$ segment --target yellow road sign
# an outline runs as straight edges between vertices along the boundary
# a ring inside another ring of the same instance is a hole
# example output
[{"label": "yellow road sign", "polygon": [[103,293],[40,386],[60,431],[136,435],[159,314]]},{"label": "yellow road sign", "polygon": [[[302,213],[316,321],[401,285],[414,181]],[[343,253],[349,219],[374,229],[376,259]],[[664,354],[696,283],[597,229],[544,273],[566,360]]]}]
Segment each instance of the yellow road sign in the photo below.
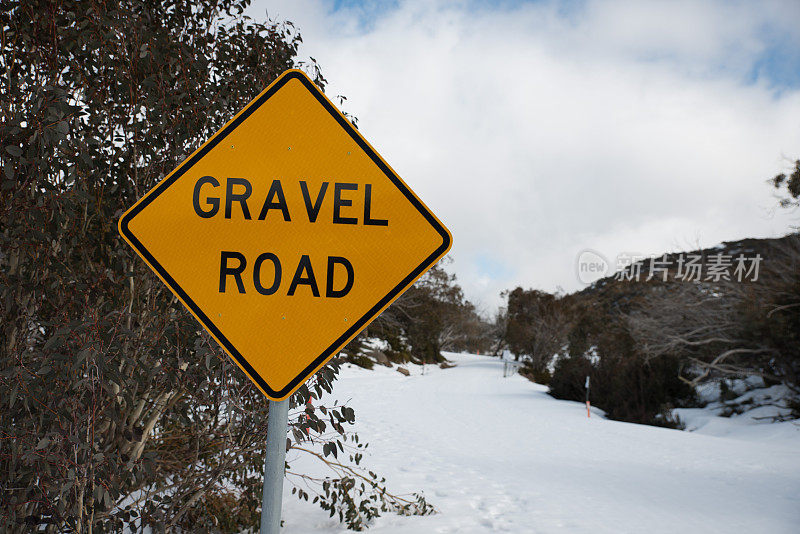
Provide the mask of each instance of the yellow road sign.
[{"label": "yellow road sign", "polygon": [[281,76],[119,219],[120,233],[269,399],[282,400],[291,394],[450,249],[451,234],[304,73],[292,69]]}]

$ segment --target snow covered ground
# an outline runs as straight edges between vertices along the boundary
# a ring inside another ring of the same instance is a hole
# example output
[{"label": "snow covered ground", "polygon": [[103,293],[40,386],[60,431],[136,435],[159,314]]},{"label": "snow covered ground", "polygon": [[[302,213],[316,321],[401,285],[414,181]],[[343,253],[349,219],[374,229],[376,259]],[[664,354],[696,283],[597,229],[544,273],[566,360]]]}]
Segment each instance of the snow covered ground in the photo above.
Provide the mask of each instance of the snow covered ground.
[{"label": "snow covered ground", "polygon": [[[448,354],[458,367],[444,370],[430,366],[410,366],[412,376],[405,377],[393,369],[377,366],[374,372],[348,366],[336,386],[336,398],[355,408],[359,437],[371,444],[362,464],[386,478],[390,491],[398,493],[421,491],[440,513],[423,517],[381,516],[369,530],[375,533],[477,533],[500,532],[527,533],[796,533],[800,532],[800,427],[790,422],[776,425],[746,425],[737,420],[686,413],[698,431],[688,432],[604,420],[598,410],[589,420],[583,404],[549,398],[546,389],[518,376],[503,378],[502,362],[488,357]],[[346,532],[341,525],[316,506],[291,496],[287,486],[283,510],[285,534]],[[309,458],[292,461],[293,469],[324,473]]]},{"label": "snow covered ground", "polygon": [[[699,392],[699,397],[708,404],[702,408],[683,408],[674,410],[684,423],[687,430],[709,435],[765,442],[787,442],[800,446],[796,438],[800,429],[800,422],[794,421],[774,422],[776,416],[785,416],[791,413],[785,402],[789,395],[788,389],[783,384],[765,388],[763,382],[759,377],[751,377],[745,380],[734,380],[734,398],[729,401],[720,401],[719,383],[706,383]],[[741,410],[747,410],[742,413],[737,413]]]}]

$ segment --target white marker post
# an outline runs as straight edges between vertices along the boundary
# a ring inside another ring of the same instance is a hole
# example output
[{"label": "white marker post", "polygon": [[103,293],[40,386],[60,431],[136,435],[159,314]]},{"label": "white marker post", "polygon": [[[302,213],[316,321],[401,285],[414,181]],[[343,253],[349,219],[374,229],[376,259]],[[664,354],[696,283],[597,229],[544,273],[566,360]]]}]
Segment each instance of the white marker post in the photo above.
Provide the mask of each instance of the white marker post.
[{"label": "white marker post", "polygon": [[290,397],[280,401],[269,401],[269,412],[267,433],[264,476],[260,534],[278,534],[281,525],[282,492],[285,467],[286,443],[288,428],[288,416]]},{"label": "white marker post", "polygon": [[590,418],[590,402],[589,398],[590,382],[590,376],[587,375],[585,383],[586,395],[587,419],[588,418]]}]

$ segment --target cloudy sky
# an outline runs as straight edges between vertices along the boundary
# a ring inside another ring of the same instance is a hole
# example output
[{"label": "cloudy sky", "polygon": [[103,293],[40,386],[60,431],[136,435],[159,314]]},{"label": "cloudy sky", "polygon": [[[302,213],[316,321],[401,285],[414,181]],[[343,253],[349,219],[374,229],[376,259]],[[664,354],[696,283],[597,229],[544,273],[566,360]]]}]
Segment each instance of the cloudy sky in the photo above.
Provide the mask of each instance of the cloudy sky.
[{"label": "cloudy sky", "polygon": [[499,292],[516,286],[571,291],[582,287],[574,272],[577,255],[585,249],[596,250],[613,261],[619,253],[653,254],[714,245],[724,240],[784,235],[799,217],[776,209],[776,199],[765,181],[800,156],[800,1],[669,1],[413,1],[255,0],[250,16],[294,21],[304,38],[301,56],[316,58],[329,82],[327,95],[346,95],[343,110],[356,116],[362,133],[451,230],[455,238],[448,269],[455,272],[468,297],[490,314],[501,302]]}]

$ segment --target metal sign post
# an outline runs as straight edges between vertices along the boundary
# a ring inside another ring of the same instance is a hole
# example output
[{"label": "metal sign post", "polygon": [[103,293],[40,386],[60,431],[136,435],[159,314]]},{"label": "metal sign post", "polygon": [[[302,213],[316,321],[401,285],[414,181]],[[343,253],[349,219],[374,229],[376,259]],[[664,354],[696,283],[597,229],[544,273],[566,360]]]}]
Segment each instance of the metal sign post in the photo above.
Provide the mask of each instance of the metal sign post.
[{"label": "metal sign post", "polygon": [[288,414],[290,399],[287,398],[281,401],[269,401],[269,413],[267,433],[261,518],[260,529],[260,534],[278,534],[280,529],[284,472],[286,451],[286,442],[288,427]]}]

